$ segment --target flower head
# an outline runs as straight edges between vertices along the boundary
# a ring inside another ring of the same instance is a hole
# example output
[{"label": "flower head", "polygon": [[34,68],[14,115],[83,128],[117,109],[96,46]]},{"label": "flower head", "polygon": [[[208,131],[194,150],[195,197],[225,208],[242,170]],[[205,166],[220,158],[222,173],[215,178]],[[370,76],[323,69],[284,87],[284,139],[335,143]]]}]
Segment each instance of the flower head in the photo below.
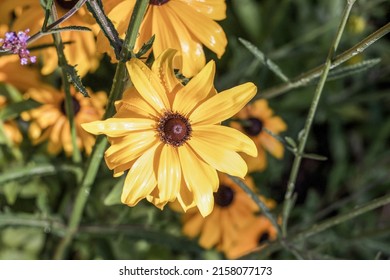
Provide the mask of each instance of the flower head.
[{"label": "flower head", "polygon": [[[188,77],[192,77],[202,69],[206,63],[203,44],[220,58],[225,51],[227,40],[224,32],[221,26],[214,21],[226,18],[226,5],[225,0],[204,0],[200,1],[178,0],[149,0],[150,4],[140,28],[139,35],[135,48],[135,53],[154,35],[153,51],[154,57],[158,57],[165,49],[170,48],[178,50],[182,59],[175,59],[174,63],[175,68],[180,69],[184,76]],[[127,25],[134,9],[135,0],[113,0],[106,3],[105,8],[108,13],[108,17],[112,20],[120,36],[124,36],[127,29]],[[107,52],[114,61],[115,56],[111,47],[101,31],[97,37],[98,49],[102,52]]]},{"label": "flower head", "polygon": [[[253,225],[253,221],[256,219],[257,215],[260,210],[251,198],[234,182],[226,174],[219,174],[220,181],[218,191],[214,193],[215,207],[209,216],[203,218],[197,210],[191,209],[183,215],[183,233],[192,238],[199,236],[199,244],[204,248],[209,249],[215,246],[218,250],[228,254],[233,247],[244,237],[243,230]],[[251,189],[255,188],[251,178],[247,176],[245,182]],[[273,200],[267,200],[266,202],[270,208],[275,204]]]},{"label": "flower head", "polygon": [[264,128],[276,135],[286,130],[287,127],[284,121],[278,116],[274,116],[272,109],[269,108],[267,100],[260,99],[248,105],[236,115],[239,121],[240,122],[232,122],[231,126],[243,132],[251,138],[255,143],[258,149],[258,155],[256,158],[243,155],[244,158],[248,164],[249,171],[263,171],[267,165],[267,160],[265,150],[275,157],[279,159],[283,157],[284,153],[284,146],[276,139],[263,130]]},{"label": "flower head", "polygon": [[[30,122],[29,135],[32,140],[34,145],[39,144],[47,140],[48,144],[47,150],[51,154],[59,154],[63,149],[68,156],[72,155],[73,148],[71,138],[70,125],[65,110],[65,93],[48,86],[42,86],[38,88],[32,88],[27,91],[26,95],[32,99],[41,103],[43,105],[29,111],[23,115],[24,119]],[[84,149],[88,155],[91,151],[95,141],[94,137],[83,130],[80,125],[83,123],[101,119],[103,115],[106,96],[105,92],[90,93],[91,98],[86,98],[72,87],[71,89],[72,95],[72,101],[77,138],[77,143],[80,149]]]},{"label": "flower head", "polygon": [[17,32],[19,33],[13,32],[7,32],[5,35],[5,39],[0,39],[0,43],[4,43],[1,47],[3,50],[12,52],[14,54],[18,54],[20,59],[20,64],[24,65],[28,64],[29,59],[31,63],[35,63],[36,61],[36,56],[31,56],[29,51],[27,48],[27,40],[31,37],[26,34],[30,31],[27,28],[24,32],[22,31]]},{"label": "flower head", "polygon": [[256,148],[252,140],[237,130],[219,125],[222,121],[236,114],[256,93],[256,87],[250,82],[217,94],[213,84],[215,65],[212,60],[199,73],[184,86],[175,76],[172,65],[176,51],[168,49],[157,58],[151,70],[139,59],[132,59],[126,64],[134,86],[125,92],[123,99],[116,104],[117,113],[113,118],[81,125],[84,129],[94,134],[106,134],[112,146],[105,152],[105,159],[109,168],[114,170],[114,176],[119,176],[129,169],[125,182],[121,198],[123,203],[133,206],[145,198],[161,208],[167,203],[177,199],[184,210],[197,205],[202,215],[206,216],[212,211],[214,203],[213,192],[217,191],[219,184],[216,170],[243,178],[247,172],[247,167],[245,162],[237,152],[243,152],[253,156],[257,154]]}]

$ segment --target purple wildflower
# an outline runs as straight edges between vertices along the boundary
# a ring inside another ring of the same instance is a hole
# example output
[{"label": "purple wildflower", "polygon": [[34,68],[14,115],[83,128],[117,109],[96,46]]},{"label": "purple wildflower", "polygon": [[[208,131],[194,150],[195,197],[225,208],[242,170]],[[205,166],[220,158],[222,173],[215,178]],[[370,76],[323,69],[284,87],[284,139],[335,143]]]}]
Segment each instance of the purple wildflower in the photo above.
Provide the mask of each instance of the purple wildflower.
[{"label": "purple wildflower", "polygon": [[29,59],[31,63],[35,63],[36,61],[36,56],[30,56],[30,52],[27,48],[27,40],[31,37],[26,34],[30,31],[27,28],[24,32],[22,31],[17,32],[19,33],[13,32],[7,32],[5,35],[5,40],[0,38],[0,43],[4,42],[3,43],[1,47],[3,50],[12,52],[14,54],[18,54],[20,59],[21,64],[24,65],[28,64]]}]

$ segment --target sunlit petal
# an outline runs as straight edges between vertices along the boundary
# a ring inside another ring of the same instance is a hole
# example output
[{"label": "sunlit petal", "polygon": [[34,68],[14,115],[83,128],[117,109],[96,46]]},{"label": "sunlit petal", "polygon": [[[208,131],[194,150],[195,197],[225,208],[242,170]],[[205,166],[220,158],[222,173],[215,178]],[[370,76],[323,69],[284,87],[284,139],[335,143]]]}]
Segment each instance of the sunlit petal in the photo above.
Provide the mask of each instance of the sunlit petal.
[{"label": "sunlit petal", "polygon": [[194,199],[198,208],[200,212],[204,217],[208,215],[212,211],[214,202],[213,191],[215,189],[218,187],[218,177],[215,169],[211,167],[198,157],[186,144],[178,148],[180,160],[185,181],[187,185],[194,195]]},{"label": "sunlit petal", "polygon": [[155,160],[160,156],[155,153],[158,145],[155,146],[146,151],[133,165],[126,177],[123,190],[121,197],[122,203],[132,206],[136,205],[137,203],[151,193],[157,184],[157,178],[154,169]]},{"label": "sunlit petal", "polygon": [[228,150],[241,151],[253,157],[257,156],[257,149],[255,143],[247,136],[241,132],[235,129],[229,127],[218,125],[206,125],[202,126],[194,126],[193,129],[192,135],[194,138],[201,139],[204,141],[208,141],[214,144],[214,145],[218,145]]},{"label": "sunlit petal", "polygon": [[173,201],[177,196],[180,188],[181,182],[181,168],[179,159],[178,154],[176,149],[168,145],[164,145],[161,152],[161,156],[159,160],[158,176],[158,180],[159,196],[162,201]]},{"label": "sunlit petal", "polygon": [[110,118],[103,121],[97,121],[89,123],[81,124],[82,128],[95,135],[104,134],[111,137],[117,137],[124,136],[132,131],[149,130],[153,129],[155,125],[155,121],[151,119],[141,118]]},{"label": "sunlit petal", "polygon": [[210,61],[196,76],[192,78],[188,84],[179,91],[176,95],[173,106],[173,110],[177,111],[186,116],[194,109],[194,106],[202,102],[208,95],[213,86],[213,82],[215,73],[215,65],[214,61]]},{"label": "sunlit petal", "polygon": [[256,86],[252,83],[246,83],[224,91],[212,97],[196,108],[190,116],[192,123],[197,125],[212,124],[216,124],[221,122],[231,117],[244,107],[255,95],[257,90]]}]

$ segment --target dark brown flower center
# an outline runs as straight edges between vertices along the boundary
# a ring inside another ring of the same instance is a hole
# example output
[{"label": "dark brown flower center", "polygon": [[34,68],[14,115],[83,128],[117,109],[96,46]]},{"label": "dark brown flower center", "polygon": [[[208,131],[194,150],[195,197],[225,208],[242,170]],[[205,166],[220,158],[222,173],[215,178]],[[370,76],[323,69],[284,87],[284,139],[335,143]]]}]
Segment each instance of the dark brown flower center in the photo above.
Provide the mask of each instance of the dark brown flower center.
[{"label": "dark brown flower center", "polygon": [[167,3],[169,0],[151,0],[148,2],[152,5],[156,5],[160,6]]},{"label": "dark brown flower center", "polygon": [[158,125],[157,130],[159,134],[161,141],[172,146],[177,147],[183,145],[186,141],[190,139],[192,130],[191,126],[187,118],[178,113],[166,112],[160,119]]},{"label": "dark brown flower center", "polygon": [[233,202],[234,198],[234,190],[230,187],[224,185],[220,185],[218,191],[214,193],[214,199],[216,204],[221,207],[226,207],[230,205]]},{"label": "dark brown flower center", "polygon": [[269,240],[270,237],[268,232],[266,232],[260,235],[258,240],[258,244],[261,245],[265,242]]},{"label": "dark brown flower center", "polygon": [[[76,98],[72,97],[72,103],[74,115],[76,116],[79,111],[80,111],[81,107],[79,102]],[[64,99],[61,104],[61,106],[60,104],[61,111],[65,116],[66,114],[66,112],[65,99]]]},{"label": "dark brown flower center", "polygon": [[77,0],[56,0],[56,3],[62,8],[66,10],[69,10],[75,6],[75,4],[79,1]]},{"label": "dark brown flower center", "polygon": [[254,118],[252,117],[247,119],[244,122],[243,127],[246,133],[251,136],[255,136],[262,132],[263,126],[263,122],[257,118]]}]

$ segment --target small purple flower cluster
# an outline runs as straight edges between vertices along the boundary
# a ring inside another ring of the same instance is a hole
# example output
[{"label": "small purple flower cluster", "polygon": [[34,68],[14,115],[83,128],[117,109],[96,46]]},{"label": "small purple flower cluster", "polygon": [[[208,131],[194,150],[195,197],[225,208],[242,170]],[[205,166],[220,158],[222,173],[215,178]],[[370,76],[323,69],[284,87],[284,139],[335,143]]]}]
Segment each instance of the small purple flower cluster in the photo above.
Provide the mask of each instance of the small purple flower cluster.
[{"label": "small purple flower cluster", "polygon": [[27,28],[24,32],[22,31],[17,32],[19,33],[13,32],[7,32],[5,35],[5,40],[0,38],[0,43],[4,42],[3,43],[1,47],[3,50],[12,52],[13,54],[17,54],[19,55],[21,64],[24,65],[28,64],[28,59],[32,63],[36,63],[36,56],[30,56],[30,52],[27,48],[27,40],[31,37],[26,34],[30,31]]}]

